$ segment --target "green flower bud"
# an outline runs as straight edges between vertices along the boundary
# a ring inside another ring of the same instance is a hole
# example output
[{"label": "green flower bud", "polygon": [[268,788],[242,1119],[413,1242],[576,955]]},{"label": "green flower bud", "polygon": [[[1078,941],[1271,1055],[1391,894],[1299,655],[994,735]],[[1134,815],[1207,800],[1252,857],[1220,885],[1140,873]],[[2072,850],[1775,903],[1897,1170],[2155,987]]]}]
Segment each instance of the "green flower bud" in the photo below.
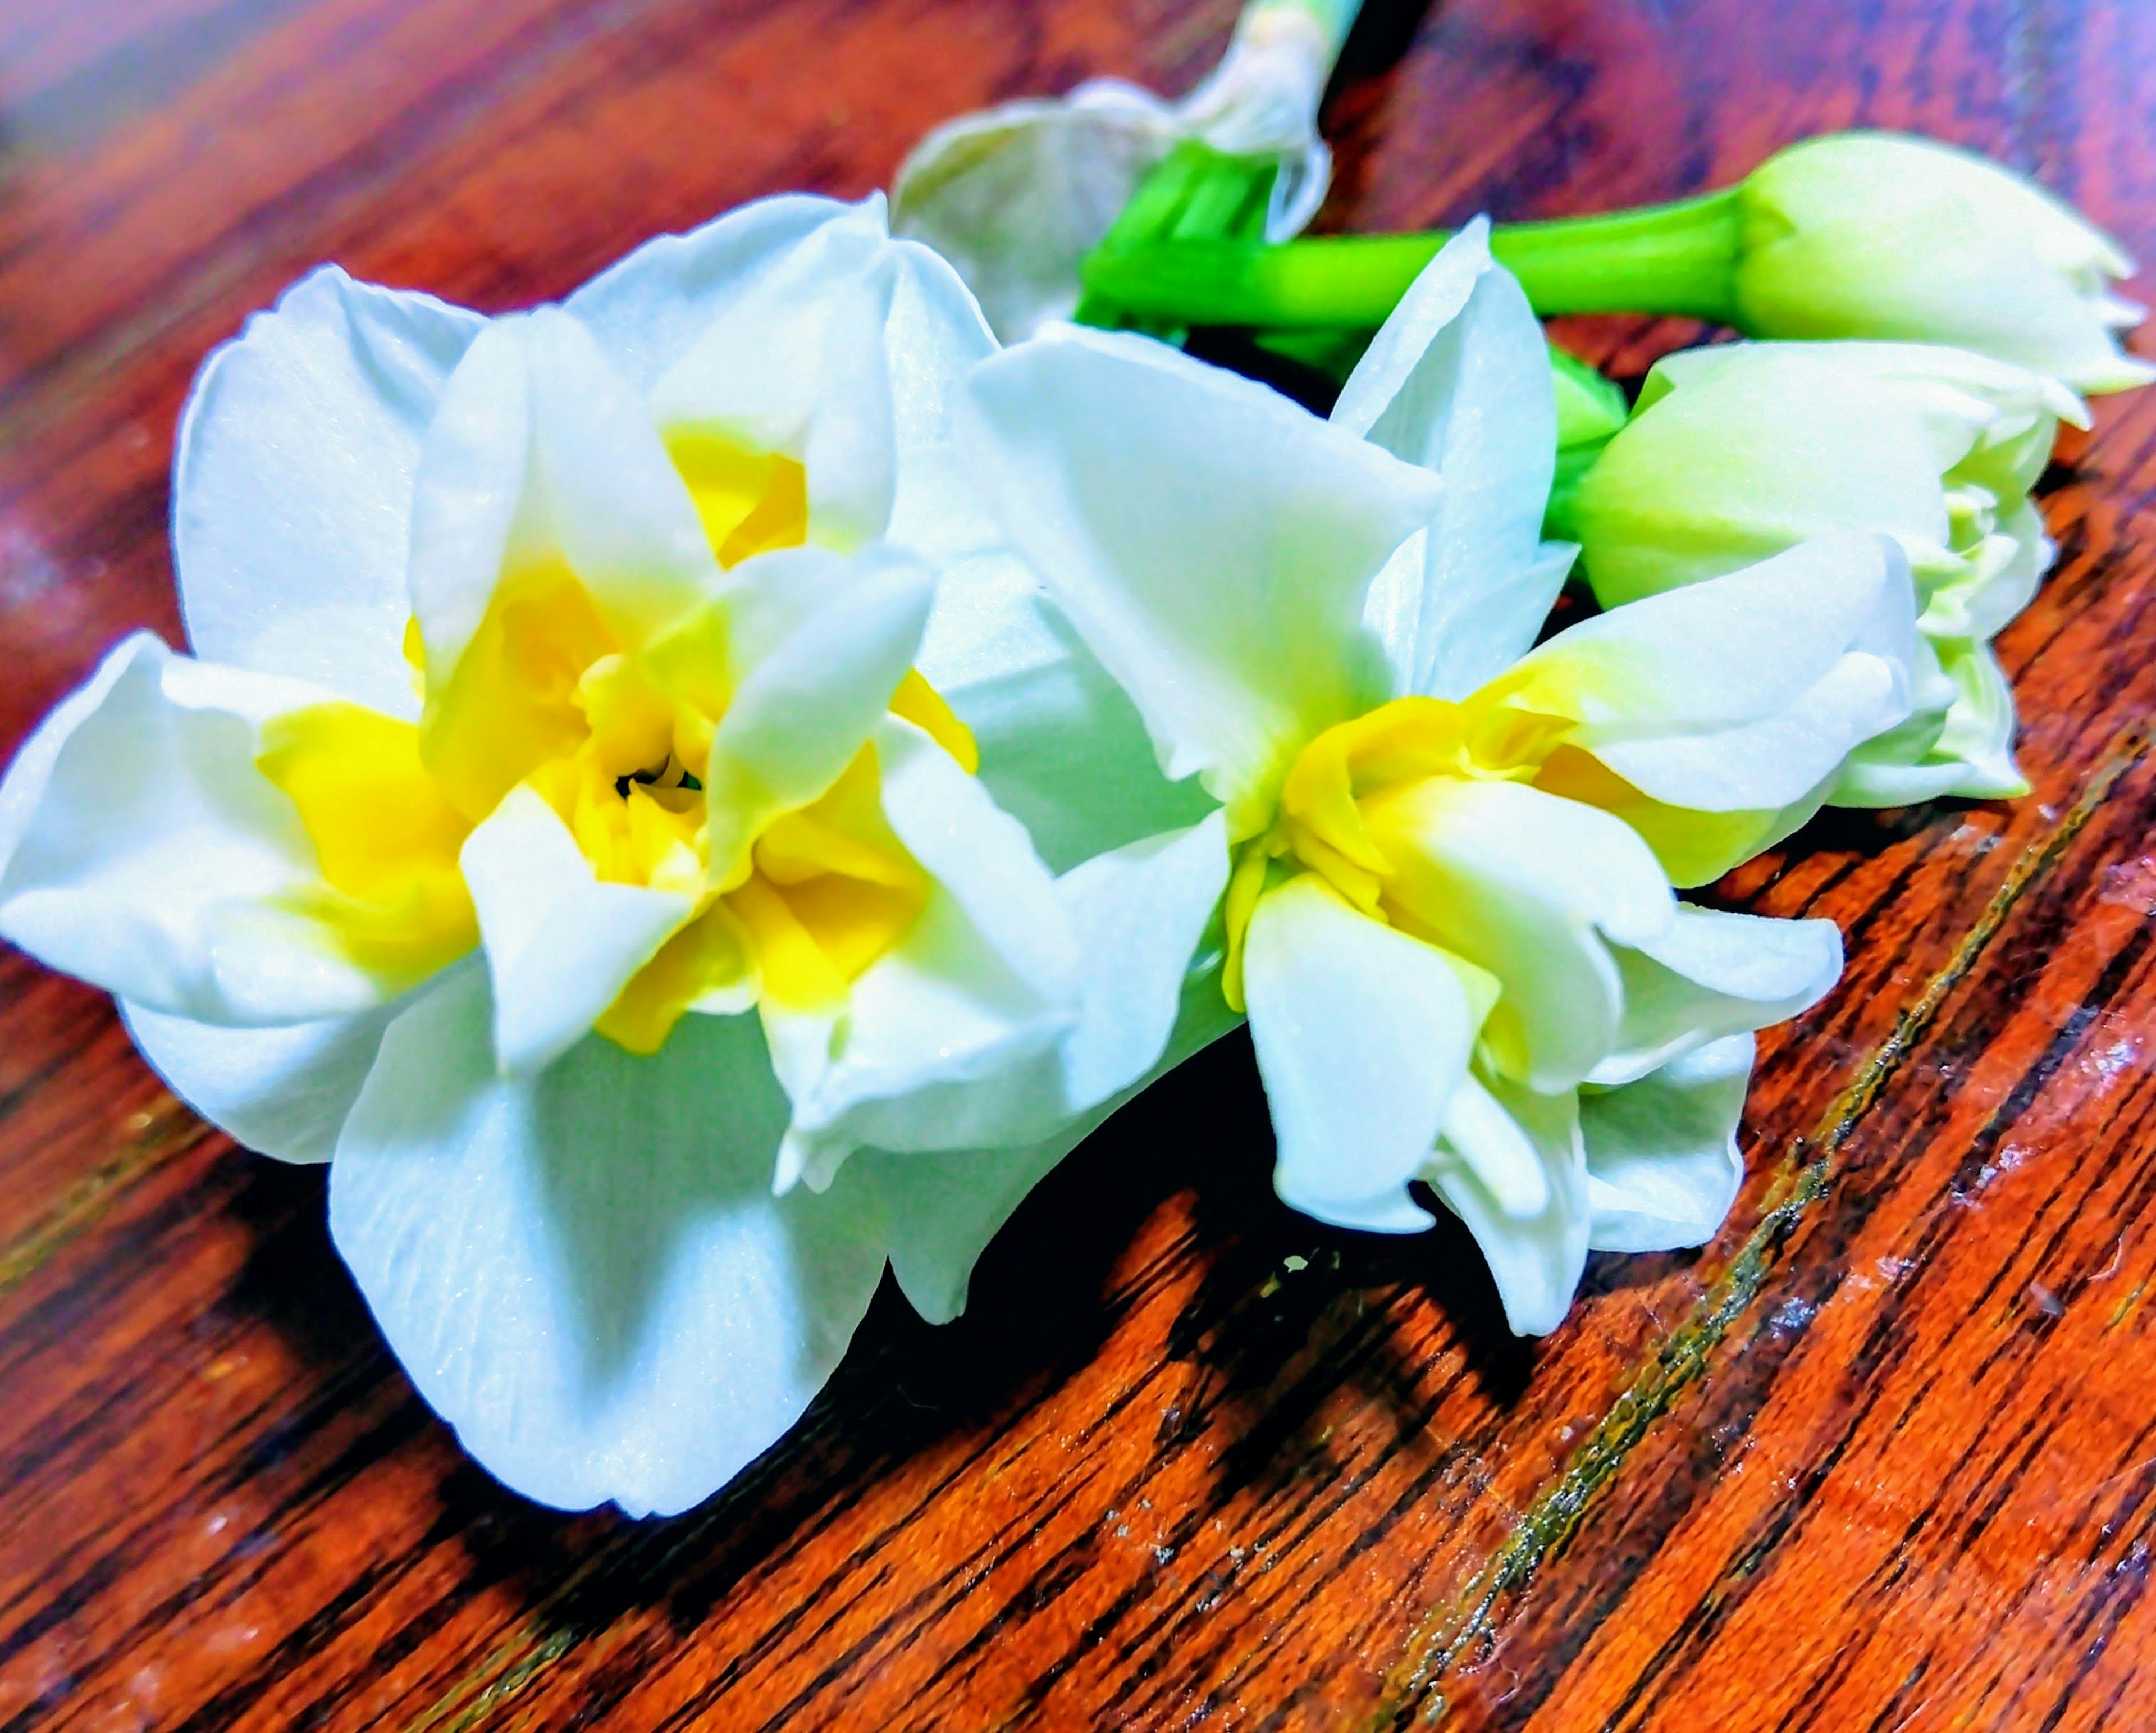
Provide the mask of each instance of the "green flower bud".
[{"label": "green flower bud", "polygon": [[1781,152],[1753,172],[1740,188],[1741,236],[1733,280],[1734,323],[1753,335],[1772,337],[1868,337],[1953,344],[2046,373],[2083,393],[2118,391],[2156,379],[2156,367],[2121,352],[2118,334],[2138,323],[2144,310],[2110,294],[2110,281],[2132,275],[2133,264],[2111,239],[2032,183],[1981,157],[1928,140],[1881,133],[1848,132],[1812,140]]},{"label": "green flower bud", "polygon": [[1851,342],[1721,345],[1669,356],[1650,373],[1632,418],[1588,469],[1553,530],[1580,542],[1585,573],[1600,603],[1609,607],[1737,570],[1820,535],[1857,529],[1892,534],[1907,551],[1919,592],[1919,629],[1938,666],[1924,671],[1918,716],[1861,753],[1835,797],[1839,805],[1892,805],[1948,794],[1987,799],[2026,791],[2012,758],[2013,702],[1988,643],[2028,603],[2055,552],[2028,493],[2047,461],[2059,420],[2087,424],[2082,403],[2046,376],[1943,346]]}]

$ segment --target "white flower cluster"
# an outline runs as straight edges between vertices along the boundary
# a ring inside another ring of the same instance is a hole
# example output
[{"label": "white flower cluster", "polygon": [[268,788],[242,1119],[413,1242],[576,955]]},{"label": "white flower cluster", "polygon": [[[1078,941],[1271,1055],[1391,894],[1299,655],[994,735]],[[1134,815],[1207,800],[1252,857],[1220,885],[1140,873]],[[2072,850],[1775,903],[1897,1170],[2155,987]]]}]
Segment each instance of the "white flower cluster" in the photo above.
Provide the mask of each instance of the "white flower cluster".
[{"label": "white flower cluster", "polygon": [[1537,643],[1576,549],[1543,541],[1558,425],[1542,327],[1478,221],[1435,257],[1362,357],[1329,419],[1147,338],[1056,327],[1005,348],[952,263],[887,229],[884,204],[783,197],[643,247],[557,306],[497,319],[319,270],[208,362],[187,410],[174,471],[174,548],[192,656],[131,636],[22,746],[0,787],[0,936],[116,995],[138,1046],[182,1098],[257,1150],[331,1167],[331,1231],[412,1379],[492,1473],[549,1504],[675,1512],[719,1488],[795,1421],[840,1357],[887,1268],[926,1318],[955,1316],[977,1257],[1031,1186],[1123,1100],[1246,1016],[1275,1120],[1281,1196],[1322,1221],[1384,1233],[1424,1228],[1432,1196],[1473,1231],[1516,1330],[1556,1328],[1589,1252],[1701,1244],[1732,1204],[1753,1031],[1818,1001],[1841,968],[1834,927],[1717,913],[1678,900],[1839,798],[1882,801],[2017,788],[1986,639],[2034,584],[2046,547],[2025,493],[2071,395],[2008,365],[1890,345],[1711,351],[1666,363],[1573,505],[1607,611]]}]

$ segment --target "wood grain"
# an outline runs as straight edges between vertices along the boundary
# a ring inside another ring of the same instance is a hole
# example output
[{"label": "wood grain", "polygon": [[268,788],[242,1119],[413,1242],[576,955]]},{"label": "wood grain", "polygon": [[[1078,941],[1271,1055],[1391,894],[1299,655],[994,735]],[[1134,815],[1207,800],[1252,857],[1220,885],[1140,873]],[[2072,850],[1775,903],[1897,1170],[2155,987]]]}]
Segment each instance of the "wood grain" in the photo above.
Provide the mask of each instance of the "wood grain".
[{"label": "wood grain", "polygon": [[[2146,1593],[2156,1504],[2156,1346],[2144,1298],[2156,1277],[2156,398],[2113,400],[2046,491],[2061,567],[2001,648],[2022,697],[2032,798],[1827,819],[1717,888],[1727,906],[1838,919],[1851,966],[1834,998],[1765,1042],[1746,1130],[1751,1178],[1724,1234],[1696,1256],[1597,1260],[1582,1304],[1554,1338],[1516,1342],[1463,1233],[1389,1243],[1322,1231],[1270,1200],[1267,1131],[1246,1043],[1227,1042],[1122,1116],[1044,1186],[988,1257],[965,1320],[932,1330],[886,1285],[838,1377],[797,1432],[721,1499],[667,1524],[548,1514],[503,1493],[460,1454],[387,1356],[324,1232],[322,1180],[237,1152],[158,1089],[96,995],[0,956],[0,1728],[1260,1728],[1751,1729],[2136,1728],[2156,1724],[2156,1614]],[[121,630],[177,629],[163,527],[173,418],[201,354],[317,260],[495,308],[559,294],[642,236],[783,187],[864,193],[937,119],[1104,71],[1180,89],[1219,52],[1233,5],[1061,0],[3,0],[0,41],[0,743],[12,744]],[[1348,229],[1556,213],[1678,193],[1730,177],[1806,131],[1855,123],[1922,127],[2037,172],[2145,254],[2156,244],[2156,14],[2138,0],[1445,0],[1433,11],[1374,0],[1329,108],[1342,172],[1325,223]],[[1641,321],[1576,322],[1566,337],[1623,373],[1686,333]]]}]

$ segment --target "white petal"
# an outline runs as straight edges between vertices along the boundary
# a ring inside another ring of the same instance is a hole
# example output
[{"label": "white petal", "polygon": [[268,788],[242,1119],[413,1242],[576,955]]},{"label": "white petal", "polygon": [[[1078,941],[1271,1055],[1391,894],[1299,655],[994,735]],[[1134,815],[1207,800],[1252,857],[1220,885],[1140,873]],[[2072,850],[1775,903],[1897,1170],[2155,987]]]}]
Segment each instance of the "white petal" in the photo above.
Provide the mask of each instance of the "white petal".
[{"label": "white petal", "polygon": [[315,849],[291,801],[256,769],[259,725],[272,715],[331,699],[332,694],[297,681],[177,658],[149,634],[136,634],[115,649],[85,687],[61,704],[21,750],[0,788],[0,934],[46,963],[152,1010],[199,1021],[239,1026],[312,1021],[371,1010],[414,984],[373,976],[357,964],[300,900],[321,883]]},{"label": "white petal", "polygon": [[807,462],[816,537],[845,543],[880,534],[940,559],[990,541],[993,527],[961,471],[950,445],[949,404],[968,368],[996,347],[978,305],[947,263],[922,246],[887,238],[880,194],[856,205],[788,197],[750,206],[690,235],[652,243],[570,300],[569,311],[588,318],[639,387],[654,392],[654,414],[664,429],[699,425]]},{"label": "white petal", "polygon": [[1409,689],[1444,697],[1461,697],[1527,652],[1544,625],[1573,565],[1578,549],[1569,543],[1543,543],[1517,561],[1476,560],[1476,530],[1457,528],[1448,511],[1433,525],[1426,547],[1421,643],[1430,647]]},{"label": "white petal", "polygon": [[1046,321],[1067,317],[1078,303],[1081,262],[1107,232],[1145,174],[1186,131],[1175,112],[1152,94],[1120,82],[1100,80],[1081,86],[1062,100],[1020,100],[948,122],[924,138],[901,166],[893,187],[893,230],[925,243],[950,261],[978,300],[993,330],[1009,343],[1031,336]]},{"label": "white petal", "polygon": [[1184,980],[1176,1025],[1168,1046],[1146,1076],[1042,1143],[1008,1149],[894,1154],[867,1149],[855,1158],[882,1192],[890,1226],[892,1270],[909,1300],[929,1323],[947,1323],[965,1310],[970,1275],[981,1254],[1035,1184],[1115,1112],[1155,1081],[1243,1021],[1225,1006],[1216,956]]},{"label": "white petal", "polygon": [[567,563],[610,625],[634,644],[710,598],[719,572],[688,492],[652,427],[648,412],[582,326],[557,309],[495,320],[472,344],[448,383],[422,450],[414,495],[411,573],[413,607],[424,640],[429,687],[445,687],[506,572],[557,559]]},{"label": "white petal", "polygon": [[669,370],[714,327],[747,301],[768,296],[775,285],[798,284],[834,263],[860,262],[886,239],[880,194],[854,205],[818,196],[786,194],[753,201],[683,234],[656,236],[588,281],[563,302],[564,309],[590,330],[633,392],[648,397]]},{"label": "white petal", "polygon": [[2056,551],[2032,501],[2023,496],[2002,516],[1997,528],[1969,562],[1969,578],[1933,589],[1919,619],[1920,628],[1936,641],[1953,639],[1989,640],[2005,629],[2032,601]]},{"label": "white petal", "polygon": [[1954,683],[1958,693],[1933,753],[1960,765],[1961,772],[1948,792],[1964,799],[2012,799],[2029,792],[2029,784],[2015,759],[2014,748],[2017,723],[2014,692],[1989,644],[1940,646],[1943,671]]},{"label": "white petal", "polygon": [[1395,548],[1428,520],[1440,486],[1436,478],[1317,420],[1275,393],[1141,338],[1077,331],[1004,353],[975,370],[974,458],[1013,543],[1034,563],[1085,641],[1137,703],[1171,780],[1203,772],[1209,789],[1230,805],[1231,831],[1310,736],[1389,694],[1381,652],[1360,621],[1368,584]]},{"label": "white petal", "polygon": [[391,1345],[420,1391],[484,1466],[517,1491],[547,1504],[579,1509],[610,1499],[634,1514],[685,1510],[724,1484],[790,1427],[837,1363],[880,1280],[885,1247],[872,1195],[855,1185],[773,1199],[768,1174],[786,1115],[752,1019],[690,1017],[654,1057],[635,1057],[594,1036],[538,1077],[502,1079],[493,1065],[485,977],[471,970],[425,999],[394,1024],[339,1144],[331,1181],[331,1230]]},{"label": "white petal", "polygon": [[351,1017],[265,1028],[234,1029],[175,1018],[121,1000],[120,1014],[136,1047],[162,1080],[190,1108],[249,1148],[285,1162],[316,1164],[330,1161],[339,1134],[375,1059],[385,1030],[410,1002],[407,998]]},{"label": "white petal", "polygon": [[[1584,1269],[1589,1231],[1588,1178],[1580,1129],[1578,1098],[1571,1090],[1546,1096],[1492,1077],[1456,1097],[1460,1110],[1448,1117],[1440,1148],[1424,1175],[1441,1200],[1466,1224],[1487,1261],[1511,1329],[1517,1334],[1545,1334],[1555,1329],[1567,1314]],[[1516,1212],[1482,1175],[1526,1160],[1530,1152],[1541,1168],[1544,1187],[1541,1207],[1532,1213]]]},{"label": "white petal", "polygon": [[1871,808],[1901,806],[1946,796],[1979,800],[2015,798],[2030,791],[2013,754],[2017,722],[2013,692],[1988,643],[1947,640],[1938,645],[1952,702],[1931,729],[1897,731],[1869,743],[1851,758],[1830,798],[1837,805]]},{"label": "white petal", "polygon": [[890,522],[896,482],[891,378],[885,339],[896,283],[896,251],[883,236],[879,200],[847,220],[835,220],[818,229],[749,291],[729,304],[653,386],[652,413],[661,430],[701,429],[733,440],[753,451],[781,453],[805,465],[812,535],[844,547],[881,535]]},{"label": "white petal", "polygon": [[1417,279],[1348,380],[1331,419],[1404,459],[1439,473],[1445,488],[1427,544],[1406,644],[1395,661],[1406,675],[1402,690],[1461,697],[1529,649],[1561,585],[1569,559],[1544,556],[1539,537],[1555,463],[1556,411],[1545,337],[1518,283],[1490,260],[1487,220],[1479,218],[1452,239]]},{"label": "white petal", "polygon": [[475,908],[493,986],[495,1052],[504,1075],[531,1074],[546,1067],[585,1035],[634,976],[696,908],[691,895],[598,881],[567,827],[544,799],[521,784],[466,839],[459,860]]},{"label": "white petal", "polygon": [[1047,1140],[1004,1149],[893,1153],[867,1148],[854,1155],[844,1178],[875,1189],[888,1217],[892,1269],[908,1300],[927,1323],[951,1323],[965,1311],[971,1274],[987,1247],[1034,1188],[1121,1105],[1121,1098],[1078,1117]]},{"label": "white petal", "polygon": [[1911,712],[1912,668],[1917,659],[1914,594],[1901,550],[1884,536],[1824,537],[1743,570],[1631,603],[1569,628],[1531,653],[1499,682],[1584,723],[1578,743],[1651,797],[1680,807],[1715,812],[1781,808],[1820,784],[1856,746],[1897,724]]},{"label": "white petal", "polygon": [[778,814],[808,805],[828,791],[870,737],[917,651],[932,601],[934,581],[914,560],[886,548],[872,547],[851,558],[815,548],[784,549],[752,558],[731,573],[727,602],[735,690],[714,739],[705,779],[710,816],[710,871],[714,884],[731,884],[760,831]]},{"label": "white petal", "polygon": [[1088,861],[1056,882],[1077,942],[1081,995],[1078,1023],[1065,1040],[1065,1103],[1073,1111],[1090,1108],[1126,1088],[1158,1062],[1175,1023],[1183,980],[1226,885],[1229,862],[1224,814],[1217,811],[1204,821],[1182,831],[1147,839]]},{"label": "white petal", "polygon": [[1539,1147],[1507,1111],[1503,1102],[1470,1072],[1451,1099],[1440,1134],[1443,1154],[1433,1165],[1457,1162],[1476,1182],[1488,1205],[1507,1218],[1524,1219],[1538,1216],[1549,1207],[1553,1192]]},{"label": "white petal", "polygon": [[943,258],[919,244],[901,241],[892,248],[895,278],[884,339],[895,446],[895,491],[887,537],[938,564],[1002,545],[993,513],[956,444],[955,416],[971,367],[995,352],[998,344],[970,291]]},{"label": "white petal", "polygon": [[1718,1230],[1736,1196],[1743,1173],[1735,1140],[1753,1056],[1753,1041],[1747,1033],[1716,1041],[1620,1088],[1583,1091],[1578,1112],[1585,1144],[1591,1220],[1589,1242],[1595,1249],[1632,1252],[1667,1250],[1703,1244]]},{"label": "white petal", "polygon": [[1623,980],[1610,946],[1652,942],[1674,918],[1674,896],[1651,851],[1630,826],[1608,813],[1518,784],[1435,779],[1367,806],[1372,836],[1396,868],[1388,893],[1430,930],[1435,943],[1497,978],[1526,1052],[1529,1082],[1548,1093],[1573,1088],[1601,1064],[1618,1039],[1624,1001]]},{"label": "white petal", "polygon": [[1594,1071],[1590,1082],[1607,1087],[1629,1082],[1708,1042],[1786,1020],[1815,1004],[1839,980],[1843,959],[1840,932],[1831,921],[1773,919],[1681,906],[1666,931],[1614,953],[1624,980],[1624,1014],[1618,1048]]},{"label": "white petal", "polygon": [[981,776],[1000,806],[1024,822],[1050,869],[1063,872],[1103,851],[1195,824],[1218,805],[1194,780],[1172,784],[1162,776],[1143,723],[1128,697],[1088,650],[1021,559],[989,554],[943,571],[916,666],[973,733],[981,754]]},{"label": "white petal", "polygon": [[1263,896],[1250,921],[1243,967],[1250,1022],[1276,1134],[1276,1191],[1292,1207],[1337,1225],[1382,1232],[1414,1232],[1428,1226],[1428,1215],[1406,1196],[1405,1185],[1426,1162],[1454,1094],[1463,1081],[1479,1018],[1455,965],[1439,950],[1358,913],[1314,874],[1305,874]]},{"label": "white petal", "polygon": [[308,679],[385,713],[410,717],[418,708],[400,645],[410,608],[407,578],[414,476],[421,441],[448,377],[485,320],[424,295],[360,284],[329,265],[303,279],[204,363],[182,419],[172,478],[174,553],[189,640],[203,659]]},{"label": "white petal", "polygon": [[1068,913],[1020,825],[995,808],[984,789],[921,732],[894,718],[875,733],[885,814],[896,835],[932,881],[928,903],[901,941],[861,974],[829,1040],[798,1039],[783,1028],[793,1015],[766,1004],[775,1061],[794,1104],[793,1124],[780,1161],[779,1184],[803,1176],[819,1185],[863,1143],[896,1151],[987,1147],[1033,1142],[1054,1134],[1066,1120],[1060,1041],[1075,1020],[1080,962]]}]

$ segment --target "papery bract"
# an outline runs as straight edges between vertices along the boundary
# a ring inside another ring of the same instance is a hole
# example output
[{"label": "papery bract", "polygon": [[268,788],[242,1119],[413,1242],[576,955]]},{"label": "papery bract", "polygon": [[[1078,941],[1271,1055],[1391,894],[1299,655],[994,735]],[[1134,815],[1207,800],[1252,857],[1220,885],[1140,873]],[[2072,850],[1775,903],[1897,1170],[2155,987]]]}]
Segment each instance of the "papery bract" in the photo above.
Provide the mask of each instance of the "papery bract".
[{"label": "papery bract", "polygon": [[1117,80],[1090,80],[1061,99],[1025,99],[945,123],[927,136],[906,159],[893,185],[894,229],[929,244],[952,261],[1003,339],[1014,342],[1073,311],[1079,298],[1079,266],[1111,226],[1147,172],[1179,141],[1195,138],[1227,153],[1277,157],[1280,165],[1266,227],[1270,239],[1283,239],[1301,229],[1322,203],[1330,176],[1330,152],[1316,131],[1319,98],[1360,0],[1251,0],[1240,19],[1227,55],[1211,75],[1178,103]]}]

